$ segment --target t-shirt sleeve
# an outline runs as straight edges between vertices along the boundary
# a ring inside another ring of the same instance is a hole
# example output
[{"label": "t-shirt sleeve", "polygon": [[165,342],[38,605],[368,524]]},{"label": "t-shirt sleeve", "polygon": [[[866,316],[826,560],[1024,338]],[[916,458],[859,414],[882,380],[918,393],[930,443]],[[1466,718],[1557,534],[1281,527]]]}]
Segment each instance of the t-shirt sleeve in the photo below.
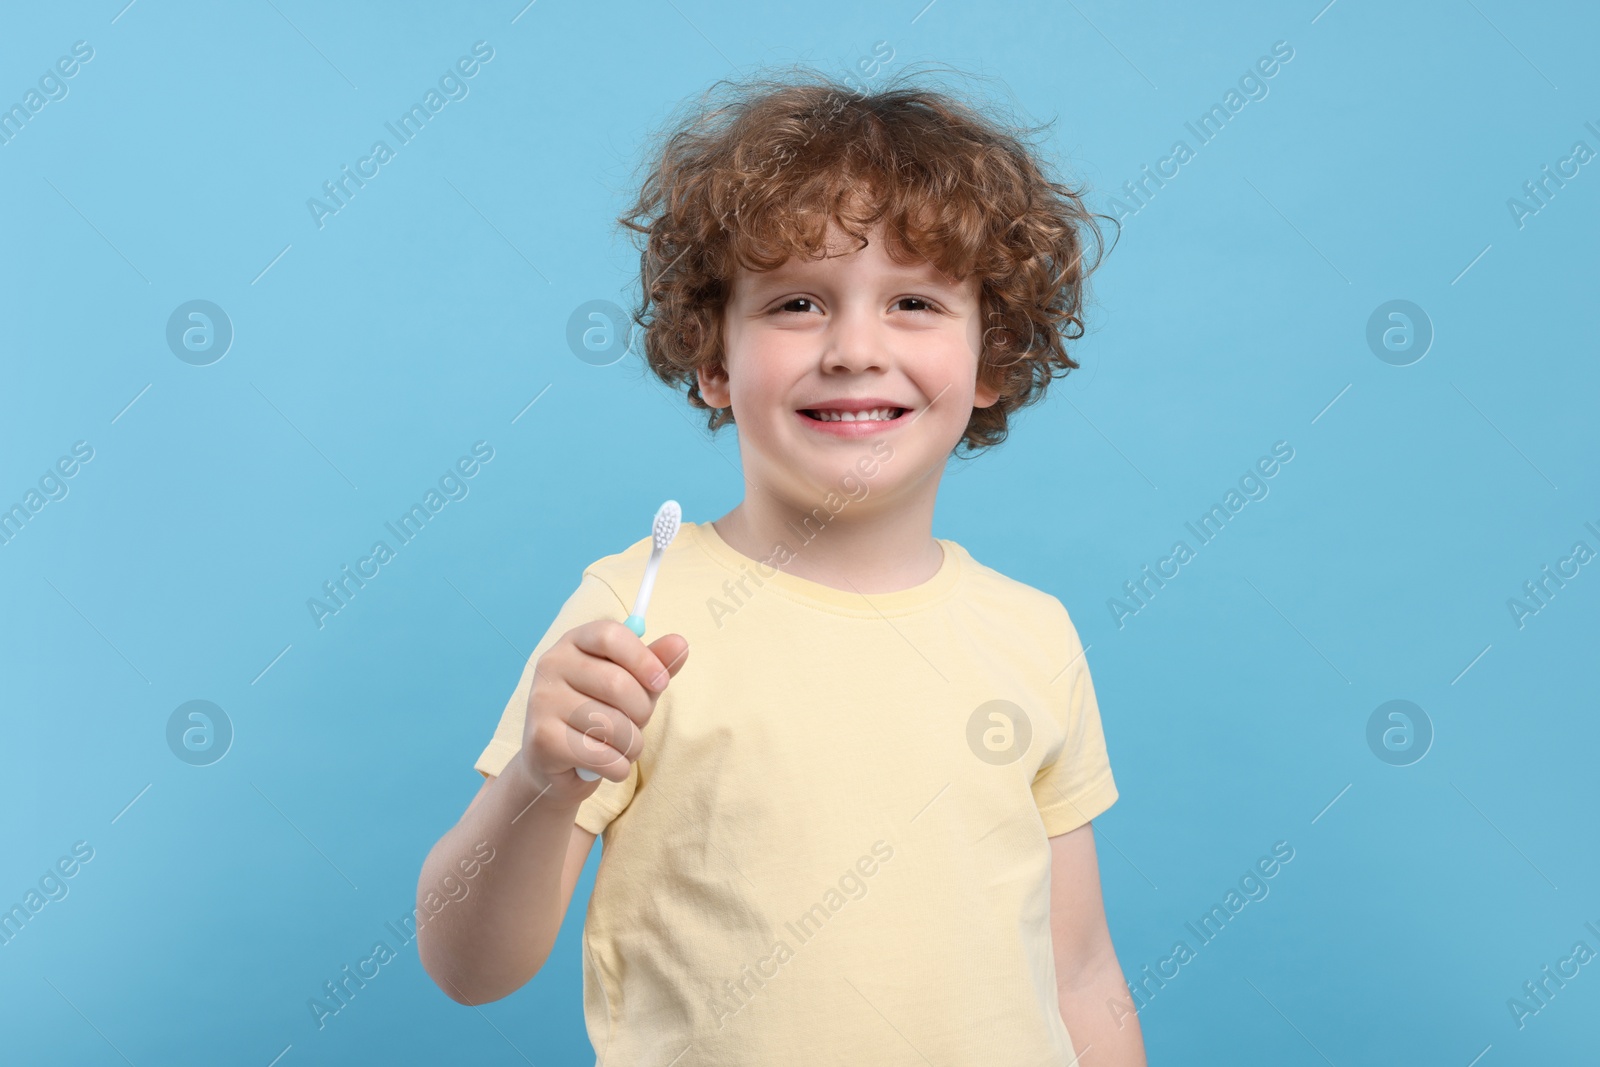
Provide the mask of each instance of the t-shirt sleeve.
[{"label": "t-shirt sleeve", "polygon": [[[524,665],[520,678],[503,711],[493,735],[473,766],[486,778],[498,776],[521,750],[527,703],[534,682],[536,662],[561,636],[574,627],[599,618],[625,619],[628,613],[627,607],[607,583],[591,572],[585,571],[578,587],[566,601]],[[576,824],[597,835],[630,803],[636,786],[639,765],[634,761],[627,777],[620,783],[601,778],[598,788],[580,804],[575,817]]]},{"label": "t-shirt sleeve", "polygon": [[1064,740],[1055,758],[1039,768],[1031,787],[1048,836],[1058,836],[1081,826],[1107,810],[1118,797],[1106,747],[1094,688],[1079,635],[1062,607],[1067,645],[1063,657],[1069,664],[1049,687],[1055,695],[1052,705],[1061,720]]}]

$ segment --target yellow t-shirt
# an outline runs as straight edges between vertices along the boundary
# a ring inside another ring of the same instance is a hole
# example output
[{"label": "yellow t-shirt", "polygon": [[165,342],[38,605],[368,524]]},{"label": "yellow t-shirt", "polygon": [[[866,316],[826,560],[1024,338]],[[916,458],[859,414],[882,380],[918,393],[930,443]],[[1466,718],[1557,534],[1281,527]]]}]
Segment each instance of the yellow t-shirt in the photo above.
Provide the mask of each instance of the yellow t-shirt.
[{"label": "yellow t-shirt", "polygon": [[[685,523],[663,557],[647,613],[646,642],[673,631],[688,639],[690,657],[658,701],[639,757],[622,783],[605,780],[577,809],[576,824],[602,836],[602,857],[583,928],[584,1007],[588,1034],[604,1067],[898,1065],[1061,1067],[1076,1057],[1059,1011],[1050,925],[1050,838],[1104,813],[1117,797],[1093,689],[1077,632],[1058,599],[987,568],[949,539],[938,574],[914,588],[870,595],[824,586],[746,556],[724,542],[711,524]],[[476,769],[497,776],[519,749],[533,663],[568,628],[599,617],[627,618],[651,548],[648,537],[591,565],[532,654]]]}]

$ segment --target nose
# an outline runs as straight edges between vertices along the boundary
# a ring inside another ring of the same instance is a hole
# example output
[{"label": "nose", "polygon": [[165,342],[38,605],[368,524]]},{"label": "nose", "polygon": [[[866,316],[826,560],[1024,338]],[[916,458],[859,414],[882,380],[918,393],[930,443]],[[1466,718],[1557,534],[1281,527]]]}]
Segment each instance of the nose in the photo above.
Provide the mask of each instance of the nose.
[{"label": "nose", "polygon": [[828,327],[823,354],[823,369],[827,372],[847,373],[886,369],[889,359],[886,344],[886,329],[870,308],[850,306],[847,302],[833,317]]}]

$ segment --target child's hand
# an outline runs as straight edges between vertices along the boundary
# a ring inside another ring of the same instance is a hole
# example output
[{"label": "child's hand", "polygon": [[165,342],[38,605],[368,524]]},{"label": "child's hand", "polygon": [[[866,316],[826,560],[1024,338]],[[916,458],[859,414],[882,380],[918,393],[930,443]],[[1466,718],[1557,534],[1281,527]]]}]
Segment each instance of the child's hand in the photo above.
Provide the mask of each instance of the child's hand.
[{"label": "child's hand", "polygon": [[[522,751],[518,754],[539,789],[550,788],[553,800],[581,801],[599,787],[578,777],[574,769],[581,765],[612,781],[624,781],[643,748],[642,730],[651,717],[658,697],[683,665],[689,649],[682,635],[668,634],[647,645],[621,622],[601,619],[577,626],[563,634],[538,660],[526,711]],[[651,681],[659,675],[659,688],[651,688]]]}]

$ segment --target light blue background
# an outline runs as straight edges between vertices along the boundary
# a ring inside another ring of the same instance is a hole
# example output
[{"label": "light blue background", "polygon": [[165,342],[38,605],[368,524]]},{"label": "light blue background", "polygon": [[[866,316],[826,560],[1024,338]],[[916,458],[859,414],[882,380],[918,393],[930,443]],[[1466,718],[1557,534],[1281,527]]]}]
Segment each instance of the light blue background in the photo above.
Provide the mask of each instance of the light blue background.
[{"label": "light blue background", "polygon": [[[228,5],[112,2],[11,8],[0,34],[0,104],[10,105],[80,39],[95,56],[1,151],[0,505],[10,506],[80,439],[95,456],[0,553],[4,840],[0,905],[10,905],[79,839],[96,855],[0,954],[7,1060],[22,1063],[592,1063],[581,1020],[578,942],[597,849],[547,969],[512,997],[474,1010],[448,1001],[423,972],[412,944],[319,1032],[306,1003],[412,907],[421,860],[479,787],[472,767],[531,649],[587,562],[634,542],[663,498],[710,522],[740,499],[735,435],[710,440],[682,400],[644,378],[636,358],[597,368],[567,349],[567,317],[586,300],[631,301],[638,255],[616,229],[644,137],[686,96],[766,63],[807,62],[842,75],[886,41],[900,66],[933,60],[992,77],[989,90],[1050,128],[1044,149],[1099,209],[1182,137],[1196,155],[1127,225],[1094,285],[1082,368],[1017,421],[1009,442],[946,478],[934,532],[1067,604],[1087,645],[1121,800],[1095,823],[1110,925],[1126,973],[1155,964],[1276,840],[1296,857],[1140,1014],[1151,1063],[1532,1065],[1594,1054],[1600,964],[1590,964],[1519,1031],[1505,1002],[1600,925],[1595,644],[1600,566],[1589,565],[1519,630],[1505,602],[1600,526],[1595,319],[1600,163],[1590,163],[1520,228],[1506,203],[1600,124],[1593,49],[1600,18],[1577,3],[1233,4],[1223,13],[1175,3],[641,4],[319,5],[293,0]],[[304,605],[480,439],[495,459],[322,630]],[[1280,439],[1296,450],[1269,487],[1120,630],[1106,604]],[[340,213],[318,229],[305,204],[480,39],[495,57]],[[227,757],[201,769],[176,760],[163,734],[173,709],[192,698],[219,703],[237,730]],[[226,358],[202,368],[175,359],[163,337],[169,314],[192,298],[221,304],[237,332]],[[1369,314],[1392,298],[1419,303],[1437,333],[1425,358],[1402,368],[1378,360],[1364,339]],[[1367,747],[1367,717],[1391,698],[1417,702],[1437,733],[1425,759],[1396,768]],[[1295,55],[1209,145],[1185,129],[1281,39]]]}]

